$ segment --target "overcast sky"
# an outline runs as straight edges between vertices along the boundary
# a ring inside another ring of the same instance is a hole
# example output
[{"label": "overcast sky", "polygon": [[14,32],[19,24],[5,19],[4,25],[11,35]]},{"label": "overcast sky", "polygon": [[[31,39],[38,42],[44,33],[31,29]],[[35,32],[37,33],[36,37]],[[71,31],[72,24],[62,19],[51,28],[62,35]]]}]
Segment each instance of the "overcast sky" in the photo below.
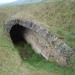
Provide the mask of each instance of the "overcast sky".
[{"label": "overcast sky", "polygon": [[10,3],[18,0],[0,0],[0,4]]},{"label": "overcast sky", "polygon": [[0,0],[0,5],[1,5],[9,3],[17,2],[17,3],[21,2],[19,3],[25,3],[23,2],[28,3],[34,3],[42,1],[43,0]]}]

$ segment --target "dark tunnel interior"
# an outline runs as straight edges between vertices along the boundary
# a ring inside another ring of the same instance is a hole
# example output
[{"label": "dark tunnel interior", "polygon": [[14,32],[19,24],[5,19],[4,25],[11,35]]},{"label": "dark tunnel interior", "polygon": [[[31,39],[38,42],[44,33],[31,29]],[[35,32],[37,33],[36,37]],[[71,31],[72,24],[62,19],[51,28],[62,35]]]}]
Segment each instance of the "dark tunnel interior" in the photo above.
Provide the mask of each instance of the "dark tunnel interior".
[{"label": "dark tunnel interior", "polygon": [[32,56],[34,52],[31,45],[28,43],[27,42],[24,37],[24,33],[26,33],[28,29],[18,24],[15,25],[14,24],[10,31],[10,37],[13,43],[15,48],[18,50],[20,55],[23,60],[26,58],[31,57],[31,54]]},{"label": "dark tunnel interior", "polygon": [[22,42],[26,42],[24,38],[24,33],[26,29],[26,28],[18,24],[17,24],[13,26],[10,31],[10,35],[11,39],[14,44],[18,44]]}]

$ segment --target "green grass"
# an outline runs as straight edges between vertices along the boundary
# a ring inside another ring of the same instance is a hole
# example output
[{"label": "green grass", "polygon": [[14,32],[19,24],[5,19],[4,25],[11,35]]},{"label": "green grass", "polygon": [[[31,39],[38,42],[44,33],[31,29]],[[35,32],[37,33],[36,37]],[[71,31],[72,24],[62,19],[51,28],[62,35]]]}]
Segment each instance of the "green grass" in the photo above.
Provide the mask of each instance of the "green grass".
[{"label": "green grass", "polygon": [[[42,23],[48,27],[48,29],[58,35],[59,38],[63,40],[70,46],[74,49],[75,49],[75,1],[71,2],[73,1],[67,0],[63,0],[62,2],[48,3],[50,2],[46,3],[43,3],[27,5],[23,5],[4,8],[0,8],[0,75],[75,75],[75,58],[74,58],[75,56],[72,57],[72,65],[73,63],[72,67],[67,67],[59,66],[57,63],[51,62],[46,61],[42,56],[35,54],[32,50],[31,46],[29,44],[25,45],[27,44],[21,44],[23,45],[17,46],[15,47],[11,41],[11,40],[7,34],[4,29],[5,21],[12,15],[16,14],[16,18],[17,17],[21,18],[20,17],[24,19],[25,18],[29,18],[34,19],[38,22]],[[29,55],[30,53],[30,57],[26,56],[29,58],[23,60],[21,57],[22,54],[19,53],[23,52],[20,50],[25,50],[27,49]]]}]

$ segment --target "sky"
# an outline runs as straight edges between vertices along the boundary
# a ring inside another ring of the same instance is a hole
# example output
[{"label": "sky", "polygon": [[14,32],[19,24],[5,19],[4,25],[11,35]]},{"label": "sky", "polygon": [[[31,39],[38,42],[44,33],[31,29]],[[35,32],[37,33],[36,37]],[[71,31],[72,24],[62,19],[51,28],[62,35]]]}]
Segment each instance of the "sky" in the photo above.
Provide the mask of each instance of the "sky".
[{"label": "sky", "polygon": [[18,4],[19,2],[22,3],[22,2],[29,3],[33,3],[43,1],[41,0],[0,0],[0,5],[1,5],[9,3],[17,2]]},{"label": "sky", "polygon": [[0,0],[0,4],[11,3],[15,1],[18,1],[16,0]]}]

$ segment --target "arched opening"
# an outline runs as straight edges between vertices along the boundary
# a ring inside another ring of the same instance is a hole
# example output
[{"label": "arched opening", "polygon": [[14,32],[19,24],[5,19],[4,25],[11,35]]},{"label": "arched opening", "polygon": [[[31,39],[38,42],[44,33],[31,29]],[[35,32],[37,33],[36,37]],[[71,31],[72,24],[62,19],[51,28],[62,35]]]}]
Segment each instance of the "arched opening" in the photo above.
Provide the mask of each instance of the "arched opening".
[{"label": "arched opening", "polygon": [[27,41],[25,39],[24,34],[28,31],[26,30],[30,30],[18,24],[16,24],[14,25],[13,26],[10,31],[10,36],[13,43],[15,47],[15,49],[16,47],[18,51],[19,49],[19,53],[21,57],[23,60],[31,56],[34,52],[34,51],[29,43],[27,43]]},{"label": "arched opening", "polygon": [[11,39],[14,44],[18,44],[22,42],[26,42],[23,36],[26,29],[27,28],[23,28],[25,27],[18,25],[20,24],[17,24],[13,26],[10,31],[10,35]]}]

